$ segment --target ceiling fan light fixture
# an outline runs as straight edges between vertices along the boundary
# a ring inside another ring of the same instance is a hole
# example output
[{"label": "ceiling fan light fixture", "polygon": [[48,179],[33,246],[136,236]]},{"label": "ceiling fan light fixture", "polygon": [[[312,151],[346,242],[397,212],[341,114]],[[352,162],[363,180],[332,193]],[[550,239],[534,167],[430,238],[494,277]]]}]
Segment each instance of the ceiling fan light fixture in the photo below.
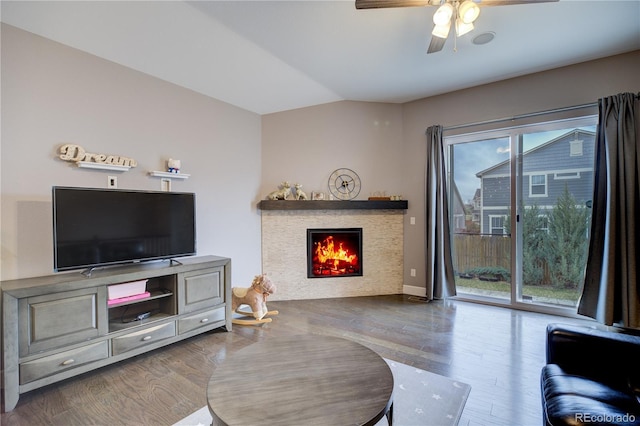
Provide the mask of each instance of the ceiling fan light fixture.
[{"label": "ceiling fan light fixture", "polygon": [[451,18],[454,14],[454,10],[453,6],[449,3],[444,3],[437,9],[433,16],[433,21],[436,26],[443,26],[449,23],[450,25]]},{"label": "ceiling fan light fixture", "polygon": [[474,1],[470,0],[466,0],[461,3],[458,9],[458,15],[461,21],[465,24],[470,24],[474,22],[478,17],[480,13],[480,9],[478,5]]},{"label": "ceiling fan light fixture", "polygon": [[456,34],[459,37],[468,33],[474,29],[474,27],[473,23],[464,23],[461,19],[457,19],[455,24],[455,28]]},{"label": "ceiling fan light fixture", "polygon": [[442,25],[435,25],[433,30],[432,33],[433,36],[445,39],[447,38],[450,30],[451,22],[452,21],[448,21],[446,24]]}]

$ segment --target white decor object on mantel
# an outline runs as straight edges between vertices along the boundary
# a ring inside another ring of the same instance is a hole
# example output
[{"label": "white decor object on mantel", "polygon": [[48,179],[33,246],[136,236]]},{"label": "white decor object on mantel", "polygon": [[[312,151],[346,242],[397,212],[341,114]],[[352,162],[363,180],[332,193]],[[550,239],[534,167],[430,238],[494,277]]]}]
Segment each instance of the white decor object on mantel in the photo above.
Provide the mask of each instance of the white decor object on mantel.
[{"label": "white decor object on mantel", "polygon": [[308,196],[307,195],[302,189],[302,185],[297,183],[295,185],[294,183],[295,193],[295,199],[298,200],[308,200]]},{"label": "white decor object on mantel", "polygon": [[268,193],[267,199],[272,200],[287,200],[291,194],[291,186],[289,182],[288,181],[284,181],[281,185],[280,189],[274,191],[269,194]]},{"label": "white decor object on mantel", "polygon": [[150,176],[174,179],[187,179],[191,176],[189,174],[177,173],[158,171],[150,171],[149,174]]},{"label": "white decor object on mantel", "polygon": [[116,171],[127,171],[131,168],[137,166],[137,161],[131,158],[113,155],[88,153],[82,146],[74,144],[65,144],[59,147],[59,159],[66,161],[75,162],[78,167],[85,168],[98,169]]}]

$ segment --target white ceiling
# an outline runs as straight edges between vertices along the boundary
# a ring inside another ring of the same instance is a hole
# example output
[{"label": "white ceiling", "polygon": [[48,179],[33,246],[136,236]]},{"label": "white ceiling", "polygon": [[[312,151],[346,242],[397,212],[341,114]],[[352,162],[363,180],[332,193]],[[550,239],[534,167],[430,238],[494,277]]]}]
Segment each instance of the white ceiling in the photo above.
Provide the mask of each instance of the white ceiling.
[{"label": "white ceiling", "polygon": [[[553,3],[483,7],[474,31],[458,39],[456,52],[451,36],[440,53],[426,55],[435,7],[356,10],[353,0],[324,1],[312,0],[282,1],[2,1],[1,20],[9,24],[254,112],[264,114],[341,100],[375,101],[400,103],[526,74],[640,49],[640,0],[606,1],[582,0],[563,0]],[[486,31],[495,31],[495,39],[487,45],[473,45],[472,38]]]}]

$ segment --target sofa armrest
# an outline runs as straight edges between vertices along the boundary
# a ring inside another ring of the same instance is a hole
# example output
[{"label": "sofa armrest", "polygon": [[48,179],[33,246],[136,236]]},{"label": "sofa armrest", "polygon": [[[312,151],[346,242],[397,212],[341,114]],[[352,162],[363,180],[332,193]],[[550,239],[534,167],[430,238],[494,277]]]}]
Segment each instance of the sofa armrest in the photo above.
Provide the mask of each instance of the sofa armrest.
[{"label": "sofa armrest", "polygon": [[599,379],[603,381],[620,385],[625,383],[634,387],[640,382],[640,336],[585,327],[563,324],[548,324],[547,329],[547,335],[546,354],[547,364],[556,364],[569,373]]}]

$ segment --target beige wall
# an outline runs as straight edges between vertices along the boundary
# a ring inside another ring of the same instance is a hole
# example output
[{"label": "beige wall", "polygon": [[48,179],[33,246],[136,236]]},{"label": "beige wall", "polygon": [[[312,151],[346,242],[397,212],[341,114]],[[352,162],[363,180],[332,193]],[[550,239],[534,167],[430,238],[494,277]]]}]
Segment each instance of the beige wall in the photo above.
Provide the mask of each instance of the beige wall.
[{"label": "beige wall", "polygon": [[[363,190],[358,199],[366,199],[372,191],[386,190],[388,194],[401,193],[409,202],[409,208],[405,216],[404,283],[406,292],[422,295],[425,286],[424,205],[424,160],[426,152],[426,128],[435,124],[450,126],[495,119],[595,102],[601,97],[622,92],[640,92],[640,81],[637,71],[640,67],[640,50],[630,53],[476,87],[401,105],[377,104],[357,102],[342,102],[263,116],[263,148],[262,193],[265,194],[281,181],[287,179],[299,181],[309,190],[327,190],[327,179],[332,170],[339,167],[353,168],[363,180]],[[410,268],[416,269],[416,277],[410,277]],[[416,225],[408,224],[411,217],[416,217]]]},{"label": "beige wall", "polygon": [[[252,200],[256,198],[259,190],[261,159],[261,116],[3,24],[2,35],[1,226],[1,278],[7,279],[50,274],[52,270],[51,186],[56,185],[95,187],[106,187],[108,175],[117,175],[119,188],[160,190],[160,179],[148,176],[148,170],[163,170],[168,157],[181,159],[183,171],[191,175],[187,181],[173,181],[172,190],[196,192],[198,254],[216,254],[233,258],[233,282],[248,285],[255,274],[260,273],[260,217]],[[90,152],[121,155],[137,159],[138,166],[126,172],[112,172],[81,169],[57,158],[56,149],[62,143],[76,143]]]},{"label": "beige wall", "polygon": [[362,187],[358,199],[366,199],[373,192],[385,191],[389,194],[401,194],[404,186],[402,175],[397,173],[403,166],[402,133],[402,105],[394,104],[353,102],[344,101],[263,116],[262,138],[263,142],[263,165],[260,194],[265,195],[274,190],[283,180],[302,184],[305,192],[320,191],[328,193],[328,178],[336,168],[351,168],[361,177]]}]

